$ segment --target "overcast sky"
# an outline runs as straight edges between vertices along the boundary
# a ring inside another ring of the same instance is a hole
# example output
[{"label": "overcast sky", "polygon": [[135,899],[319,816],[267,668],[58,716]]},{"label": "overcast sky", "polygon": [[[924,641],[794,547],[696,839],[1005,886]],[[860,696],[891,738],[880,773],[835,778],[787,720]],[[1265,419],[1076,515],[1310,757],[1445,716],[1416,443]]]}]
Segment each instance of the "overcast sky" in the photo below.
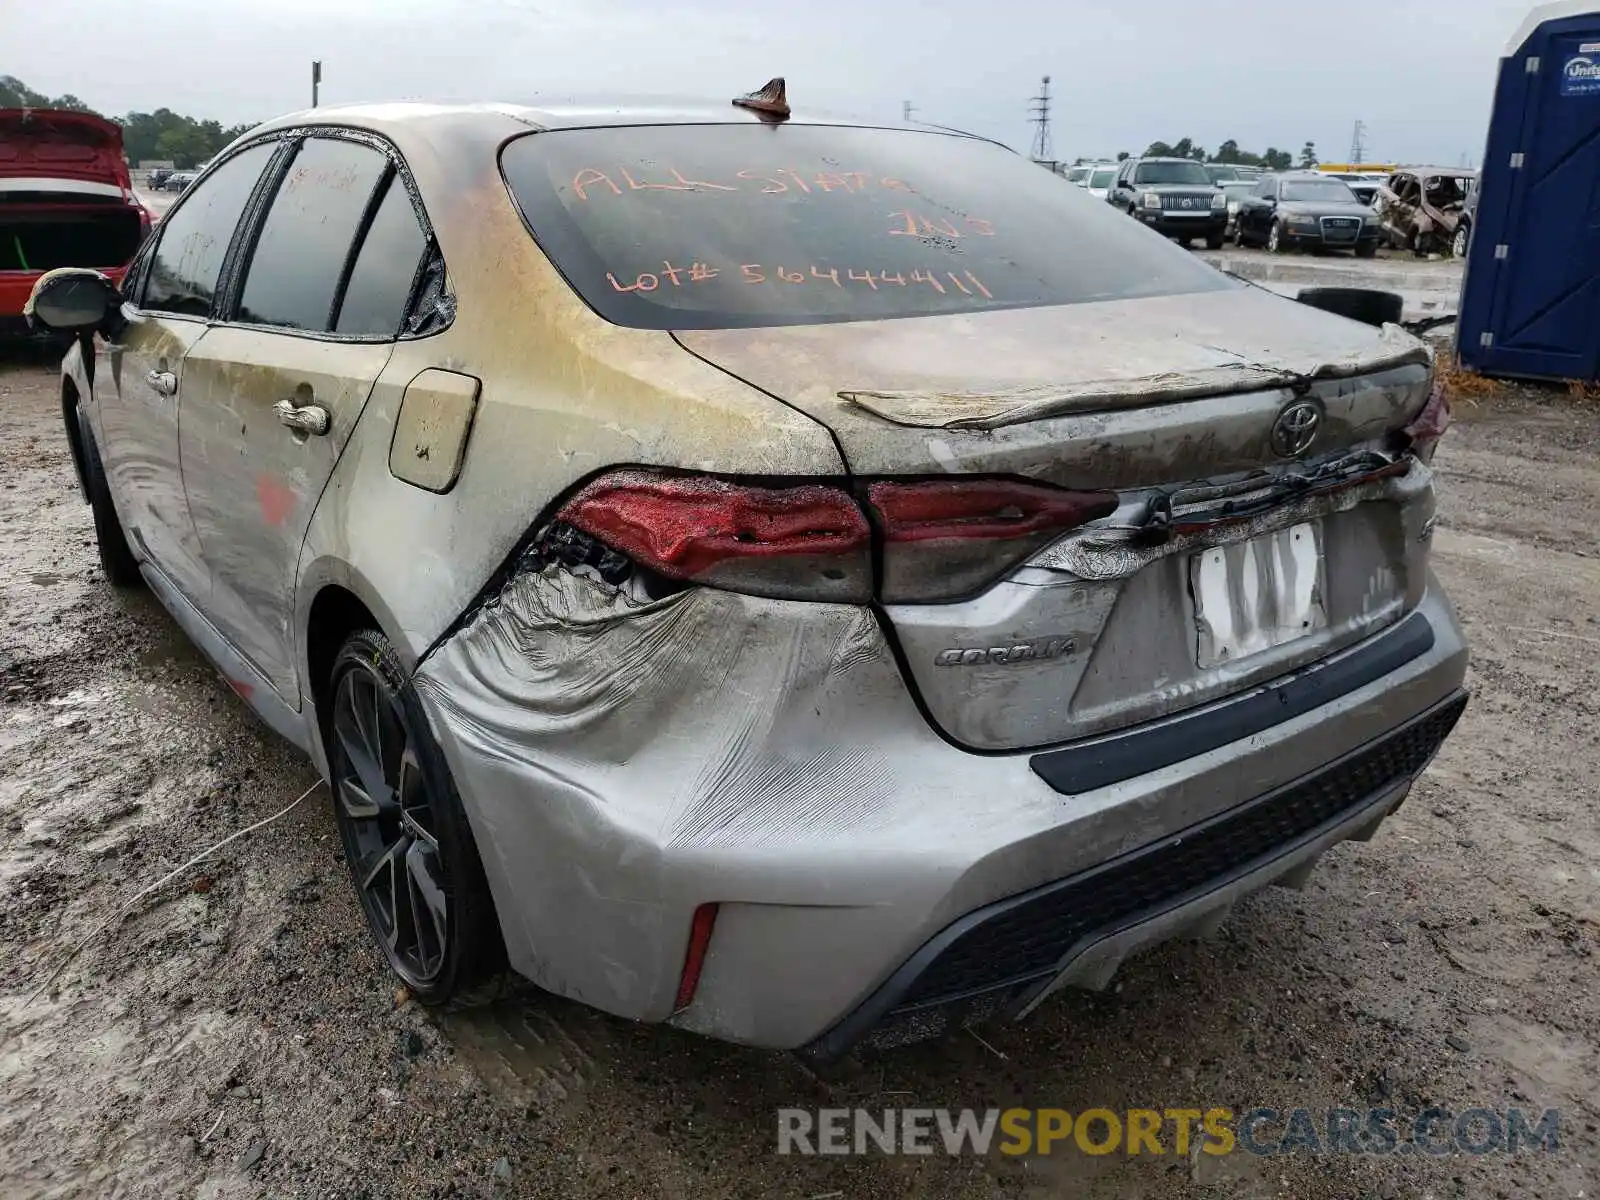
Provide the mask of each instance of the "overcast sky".
[{"label": "overcast sky", "polygon": [[1296,151],[1310,138],[1327,161],[1346,157],[1355,119],[1367,122],[1368,159],[1478,163],[1499,54],[1531,5],[1515,0],[1373,0],[1271,4],[1258,0],[879,0],[468,0],[462,3],[371,0],[0,0],[0,69],[51,95],[71,91],[106,113],[163,106],[226,123],[262,119],[309,104],[309,60],[324,61],[323,104],[394,98],[522,100],[608,92],[719,97],[749,91],[777,73],[787,76],[791,101],[881,119],[898,119],[902,100],[914,101],[920,119],[973,129],[1025,151],[1029,147],[1028,102],[1044,73],[1052,75],[1055,157],[1108,154],[1187,135],[1211,149],[1230,136],[1257,152],[1269,144]]}]

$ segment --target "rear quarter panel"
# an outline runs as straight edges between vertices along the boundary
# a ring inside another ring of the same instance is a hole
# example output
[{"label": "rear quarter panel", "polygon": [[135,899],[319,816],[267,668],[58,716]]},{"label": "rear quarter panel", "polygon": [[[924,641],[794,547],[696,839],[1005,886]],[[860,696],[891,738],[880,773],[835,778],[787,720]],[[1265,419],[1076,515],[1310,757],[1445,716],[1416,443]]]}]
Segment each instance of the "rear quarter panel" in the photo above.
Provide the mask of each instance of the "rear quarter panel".
[{"label": "rear quarter panel", "polygon": [[[531,237],[510,202],[493,149],[479,140],[475,153],[458,141],[402,145],[440,242],[458,305],[454,323],[438,335],[398,343],[311,521],[301,559],[297,599],[302,691],[310,694],[304,642],[307,614],[319,588],[337,582],[358,594],[382,621],[408,664],[413,665],[473,600],[552,501],[581,480],[613,464],[653,464],[749,475],[842,474],[844,467],[830,435],[820,424],[691,356],[663,332],[625,329],[602,321],[577,298]],[[407,384],[428,367],[475,376],[483,387],[458,481],[443,496],[395,479],[388,466],[395,422]]]}]

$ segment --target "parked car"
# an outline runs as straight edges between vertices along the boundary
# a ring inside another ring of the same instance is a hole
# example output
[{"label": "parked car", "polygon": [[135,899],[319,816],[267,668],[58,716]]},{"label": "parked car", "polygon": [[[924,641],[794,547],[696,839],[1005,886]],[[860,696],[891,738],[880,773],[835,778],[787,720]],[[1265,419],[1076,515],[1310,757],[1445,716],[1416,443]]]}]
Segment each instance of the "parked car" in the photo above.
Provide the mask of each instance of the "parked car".
[{"label": "parked car", "polygon": [[166,181],[173,172],[171,168],[152,168],[148,174],[147,185],[151,190],[162,190]]},{"label": "parked car", "polygon": [[1210,249],[1222,247],[1228,222],[1225,196],[1212,182],[1204,164],[1185,158],[1133,158],[1123,162],[1106,198],[1108,203],[1124,211],[1146,226],[1186,244],[1202,238]]},{"label": "parked car", "polygon": [[1085,187],[1092,167],[1087,164],[1078,164],[1070,167],[1063,167],[1061,172],[1064,178],[1068,181],[1080,187]]},{"label": "parked car", "polygon": [[[301,112],[250,131],[174,205],[121,284],[90,271],[57,272],[34,288],[34,318],[76,339],[61,372],[65,429],[111,582],[148,585],[256,713],[308,753],[331,784],[333,818],[380,953],[422,1003],[458,998],[503,961],[545,988],[623,1016],[820,1057],[1022,1014],[1054,986],[1100,983],[1136,948],[1219,919],[1239,897],[1274,880],[1297,882],[1336,841],[1366,836],[1403,800],[1466,704],[1464,636],[1428,564],[1434,499],[1428,462],[1448,415],[1422,343],[1242,284],[1065,187],[1023,157],[975,136],[812,120],[790,111],[775,80],[760,109],[394,105]],[[1143,163],[1135,195],[1213,195],[1165,164]]]},{"label": "parked car", "polygon": [[198,176],[197,171],[187,170],[175,170],[166,176],[162,184],[162,190],[182,193]]},{"label": "parked car", "polygon": [[1261,244],[1274,254],[1295,249],[1350,250],[1360,257],[1375,256],[1382,236],[1375,213],[1361,203],[1342,180],[1309,171],[1267,177],[1259,181],[1251,194],[1240,199],[1234,237],[1241,246]]},{"label": "parked car", "polygon": [[1468,182],[1461,213],[1452,236],[1451,247],[1451,256],[1463,259],[1467,256],[1470,245],[1471,231],[1475,222],[1476,210],[1480,193],[1479,178],[1474,178]]},{"label": "parked car", "polygon": [[1327,177],[1341,180],[1349,187],[1351,191],[1363,205],[1371,206],[1382,181],[1369,175],[1355,172],[1328,172]]},{"label": "parked car", "polygon": [[1095,165],[1084,185],[1089,194],[1097,199],[1105,200],[1118,173],[1118,164],[1113,163]]},{"label": "parked car", "polygon": [[1257,185],[1254,180],[1242,179],[1222,182],[1218,185],[1224,194],[1228,221],[1226,232],[1227,236],[1236,236],[1238,214],[1241,201],[1255,191]]},{"label": "parked car", "polygon": [[63,266],[94,267],[116,282],[150,227],[150,215],[135,197],[123,152],[120,125],[87,113],[43,109],[0,109],[0,332],[24,332],[23,308],[37,279],[44,271]]},{"label": "parked car", "polygon": [[1393,174],[1379,190],[1375,204],[1384,232],[1394,247],[1412,250],[1417,256],[1449,252],[1469,194],[1476,187],[1477,171],[1453,168],[1406,168]]}]

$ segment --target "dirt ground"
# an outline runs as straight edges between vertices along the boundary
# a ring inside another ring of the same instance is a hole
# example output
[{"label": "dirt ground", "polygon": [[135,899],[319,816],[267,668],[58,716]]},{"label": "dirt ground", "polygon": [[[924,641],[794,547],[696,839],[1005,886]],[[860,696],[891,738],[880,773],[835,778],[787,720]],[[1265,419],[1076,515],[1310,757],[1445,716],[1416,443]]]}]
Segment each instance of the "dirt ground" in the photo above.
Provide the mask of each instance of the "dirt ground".
[{"label": "dirt ground", "polygon": [[[0,355],[0,1195],[7,1197],[830,1197],[1578,1197],[1600,1190],[1600,825],[1595,810],[1600,629],[1600,406],[1553,390],[1506,389],[1463,408],[1438,460],[1443,498],[1435,561],[1474,642],[1473,703],[1441,757],[1374,842],[1338,847],[1300,893],[1273,889],[1246,902],[1214,940],[1165,946],[1127,966],[1113,991],[1058,996],[1026,1023],[871,1057],[842,1079],[819,1080],[792,1060],[614,1020],[531,992],[485,1012],[437,1017],[398,994],[369,941],[341,860],[325,792],[156,895],[84,949],[51,991],[29,1000],[68,949],[141,887],[234,830],[276,812],[313,782],[312,768],[252,717],[148,596],[111,591],[97,568],[88,511],[75,492],[50,360],[13,350]],[[1560,1151],[1507,1157],[1136,1157],[795,1159],[776,1155],[776,1108],[864,1107],[1342,1107],[1560,1108]]]}]

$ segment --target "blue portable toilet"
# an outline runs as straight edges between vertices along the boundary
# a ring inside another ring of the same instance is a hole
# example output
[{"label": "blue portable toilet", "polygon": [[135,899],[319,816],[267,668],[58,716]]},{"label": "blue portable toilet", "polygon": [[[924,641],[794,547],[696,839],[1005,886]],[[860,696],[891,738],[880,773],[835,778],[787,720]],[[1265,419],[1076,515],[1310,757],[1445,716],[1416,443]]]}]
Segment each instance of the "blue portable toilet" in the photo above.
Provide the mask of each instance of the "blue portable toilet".
[{"label": "blue portable toilet", "polygon": [[1458,322],[1458,348],[1462,363],[1485,374],[1545,378],[1592,380],[1600,378],[1600,11],[1595,0],[1568,0],[1534,9],[1511,40],[1501,62],[1482,169],[1476,221],[1471,235]]}]

